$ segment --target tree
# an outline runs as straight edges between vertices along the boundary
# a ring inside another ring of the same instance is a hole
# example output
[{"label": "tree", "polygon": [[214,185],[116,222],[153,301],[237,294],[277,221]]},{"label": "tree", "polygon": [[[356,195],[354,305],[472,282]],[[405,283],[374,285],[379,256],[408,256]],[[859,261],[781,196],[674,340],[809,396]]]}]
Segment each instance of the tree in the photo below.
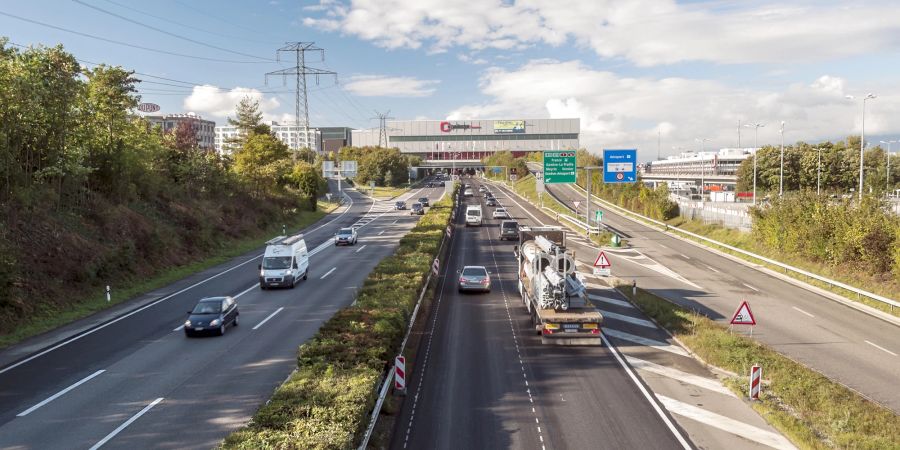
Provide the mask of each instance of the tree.
[{"label": "tree", "polygon": [[237,131],[237,136],[226,139],[224,147],[232,153],[237,149],[242,147],[249,134],[271,134],[271,128],[262,123],[262,113],[259,108],[259,101],[249,96],[244,96],[235,107],[235,119],[227,118],[228,124],[236,127]]},{"label": "tree", "polygon": [[257,196],[261,196],[264,191],[274,188],[290,170],[289,155],[289,150],[285,144],[270,134],[257,134],[251,133],[247,137],[241,149],[234,154],[234,171],[249,181],[253,187]]},{"label": "tree", "polygon": [[302,204],[311,211],[317,210],[317,198],[327,190],[327,182],[316,167],[306,162],[300,161],[294,165],[291,173],[288,177],[293,185],[297,187],[298,191],[302,198]]},{"label": "tree", "polygon": [[377,186],[396,186],[400,185],[408,179],[407,175],[409,166],[406,158],[402,155],[398,149],[390,149],[378,147],[364,147],[360,153],[361,155],[358,160],[358,173],[356,179],[359,182],[364,184],[374,180]]}]

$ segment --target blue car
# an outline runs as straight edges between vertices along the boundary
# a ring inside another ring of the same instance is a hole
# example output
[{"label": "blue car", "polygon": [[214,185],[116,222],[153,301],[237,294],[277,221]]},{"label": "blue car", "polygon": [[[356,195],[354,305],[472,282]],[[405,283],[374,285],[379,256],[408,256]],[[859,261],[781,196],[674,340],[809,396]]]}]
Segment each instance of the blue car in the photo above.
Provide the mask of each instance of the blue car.
[{"label": "blue car", "polygon": [[197,335],[210,333],[218,335],[225,335],[227,325],[239,326],[239,315],[238,306],[236,300],[228,295],[224,297],[216,297],[202,298],[192,310],[188,312],[188,318],[184,324],[184,332],[187,337],[192,337]]}]

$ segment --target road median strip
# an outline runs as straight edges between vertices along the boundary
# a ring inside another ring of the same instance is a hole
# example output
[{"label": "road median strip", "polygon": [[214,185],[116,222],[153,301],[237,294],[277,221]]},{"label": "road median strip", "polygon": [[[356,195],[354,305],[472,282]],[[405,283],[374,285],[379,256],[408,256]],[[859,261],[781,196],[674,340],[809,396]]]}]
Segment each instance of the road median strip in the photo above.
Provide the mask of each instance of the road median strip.
[{"label": "road median strip", "polygon": [[269,402],[257,411],[248,425],[228,436],[220,447],[230,449],[289,448],[344,449],[357,446],[366,428],[368,413],[375,403],[382,377],[396,354],[421,288],[432,266],[432,262],[440,247],[452,210],[452,198],[448,197],[433,205],[412,230],[400,240],[400,244],[393,255],[381,261],[367,277],[353,305],[340,310],[320,328],[318,332],[299,349],[297,370],[275,392]]}]

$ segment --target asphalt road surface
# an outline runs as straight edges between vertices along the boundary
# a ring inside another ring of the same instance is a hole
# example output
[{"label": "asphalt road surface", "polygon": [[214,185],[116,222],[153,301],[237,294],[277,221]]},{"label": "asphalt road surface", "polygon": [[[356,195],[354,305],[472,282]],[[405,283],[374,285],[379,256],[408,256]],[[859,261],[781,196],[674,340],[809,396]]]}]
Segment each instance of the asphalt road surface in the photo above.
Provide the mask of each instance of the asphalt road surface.
[{"label": "asphalt road surface", "polygon": [[[406,211],[392,211],[392,202],[374,202],[354,191],[348,192],[353,204],[343,214],[333,214],[306,230],[305,238],[311,254],[309,277],[291,290],[259,290],[257,265],[262,253],[262,248],[161,290],[158,301],[123,318],[89,330],[61,344],[0,367],[0,448],[33,449],[119,448],[214,448],[228,433],[243,425],[296,366],[296,351],[335,311],[353,302],[354,292],[378,261],[392,253],[399,240],[418,220]],[[240,326],[228,328],[225,336],[187,339],[179,327],[199,297],[218,295],[236,295],[240,310]],[[338,227],[361,225],[357,246],[335,247],[331,240]],[[412,191],[407,197],[427,196],[434,201],[443,194],[443,187]]]},{"label": "asphalt road surface", "polygon": [[[753,329],[753,337],[792,358],[900,413],[900,391],[897,387],[900,371],[900,330],[897,326],[836,302],[828,298],[623,217],[610,208],[593,203],[592,210],[603,209],[603,224],[625,237],[632,249],[606,252],[613,262],[612,274],[627,279],[635,279],[638,285],[690,308],[699,310],[719,321],[729,321],[742,300],[748,300],[758,325]],[[585,192],[565,185],[547,185],[547,190],[572,207],[575,200],[580,202],[584,212]]]},{"label": "asphalt road surface", "polygon": [[[616,360],[608,347],[570,347],[542,345],[531,324],[517,291],[515,261],[512,253],[514,242],[497,240],[499,220],[487,218],[481,227],[465,227],[461,212],[455,220],[455,235],[449,260],[439,290],[439,298],[428,320],[408,389],[408,395],[397,423],[392,448],[400,449],[551,448],[612,448],[672,449],[683,447],[651,403]],[[461,294],[456,291],[456,270],[465,265],[484,265],[491,273],[493,283],[491,292],[486,294]],[[478,196],[467,199],[469,205],[483,201]],[[523,224],[530,222],[518,211],[516,217]],[[483,208],[489,216],[493,208]]]}]

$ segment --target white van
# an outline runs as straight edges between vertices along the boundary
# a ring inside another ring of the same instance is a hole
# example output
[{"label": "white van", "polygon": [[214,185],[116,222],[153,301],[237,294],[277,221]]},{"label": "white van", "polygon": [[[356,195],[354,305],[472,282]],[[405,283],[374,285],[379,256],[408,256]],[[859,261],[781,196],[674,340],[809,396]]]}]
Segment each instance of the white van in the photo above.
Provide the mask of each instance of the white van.
[{"label": "white van", "polygon": [[280,236],[268,241],[262,262],[258,267],[260,271],[259,280],[261,289],[265,290],[270,287],[286,287],[293,288],[298,281],[307,279],[309,266],[309,257],[303,234],[289,237]]},{"label": "white van", "polygon": [[481,226],[483,214],[482,213],[482,209],[480,205],[471,205],[466,207],[466,226]]}]

